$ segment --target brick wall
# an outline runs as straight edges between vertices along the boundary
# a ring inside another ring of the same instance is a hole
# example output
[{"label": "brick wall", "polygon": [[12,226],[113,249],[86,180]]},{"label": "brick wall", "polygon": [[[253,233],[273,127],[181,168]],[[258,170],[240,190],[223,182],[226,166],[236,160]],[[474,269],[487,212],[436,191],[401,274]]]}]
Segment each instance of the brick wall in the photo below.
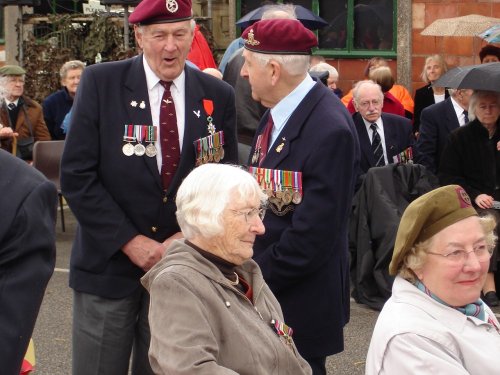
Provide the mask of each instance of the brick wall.
[{"label": "brick wall", "polygon": [[[408,88],[413,95],[415,90],[424,85],[420,78],[425,58],[430,55],[438,53],[443,55],[451,68],[460,65],[471,65],[480,62],[477,56],[479,51],[486,43],[477,37],[444,37],[424,36],[420,35],[421,31],[436,19],[456,17],[472,14],[476,14],[500,18],[500,0],[412,0],[412,88]],[[356,81],[363,79],[362,74],[368,59],[336,59],[327,61],[338,70],[340,77],[339,86],[344,92],[348,92]],[[396,61],[390,61],[391,68],[396,75]]]}]

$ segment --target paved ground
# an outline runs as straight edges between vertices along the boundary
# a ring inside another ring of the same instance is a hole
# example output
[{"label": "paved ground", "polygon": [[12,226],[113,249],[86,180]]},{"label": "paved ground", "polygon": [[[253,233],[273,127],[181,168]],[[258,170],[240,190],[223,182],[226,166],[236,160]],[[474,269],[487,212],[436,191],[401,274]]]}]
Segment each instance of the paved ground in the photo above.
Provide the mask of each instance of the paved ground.
[{"label": "paved ground", "polygon": [[[37,368],[36,375],[71,375],[71,291],[68,286],[68,274],[69,256],[76,225],[74,219],[69,210],[65,210],[67,224],[65,233],[61,232],[60,222],[57,227],[57,255],[56,270],[48,286],[35,329],[34,336],[37,359]],[[364,362],[373,329],[378,313],[355,303],[351,301],[351,320],[345,330],[345,344],[346,348],[343,353],[328,358],[327,366],[329,375],[359,375],[364,374]],[[500,313],[500,308],[495,312]]]}]

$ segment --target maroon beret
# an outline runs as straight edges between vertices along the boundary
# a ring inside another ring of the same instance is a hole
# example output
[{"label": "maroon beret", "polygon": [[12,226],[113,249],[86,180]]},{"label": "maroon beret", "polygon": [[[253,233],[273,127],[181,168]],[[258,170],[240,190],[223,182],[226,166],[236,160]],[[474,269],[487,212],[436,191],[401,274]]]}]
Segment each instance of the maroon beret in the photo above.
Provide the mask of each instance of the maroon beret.
[{"label": "maroon beret", "polygon": [[191,0],[142,0],[137,6],[131,14],[128,21],[133,24],[142,24],[146,25],[150,24],[163,23],[177,22],[190,19],[192,18]]},{"label": "maroon beret", "polygon": [[244,41],[244,47],[250,51],[267,54],[311,55],[311,49],[318,44],[315,34],[304,26],[300,21],[293,19],[267,19],[259,21],[252,25],[246,28],[242,34]]}]

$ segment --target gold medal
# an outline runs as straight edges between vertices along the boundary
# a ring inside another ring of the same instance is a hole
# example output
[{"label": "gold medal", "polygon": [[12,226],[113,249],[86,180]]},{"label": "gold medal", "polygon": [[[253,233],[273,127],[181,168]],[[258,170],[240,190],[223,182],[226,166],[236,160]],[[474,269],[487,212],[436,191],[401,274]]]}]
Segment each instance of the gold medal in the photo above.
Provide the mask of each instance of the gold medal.
[{"label": "gold medal", "polygon": [[287,189],[283,192],[282,200],[286,205],[290,204],[292,201],[292,194],[291,190]]},{"label": "gold medal", "polygon": [[292,202],[295,204],[300,204],[302,200],[302,196],[299,191],[295,191],[292,196]]},{"label": "gold medal", "polygon": [[214,161],[217,163],[219,163],[221,159],[220,156],[220,150],[221,148],[220,147],[214,151]]},{"label": "gold medal", "polygon": [[155,157],[157,154],[157,150],[153,143],[151,143],[147,145],[145,149],[145,152],[148,157]]}]

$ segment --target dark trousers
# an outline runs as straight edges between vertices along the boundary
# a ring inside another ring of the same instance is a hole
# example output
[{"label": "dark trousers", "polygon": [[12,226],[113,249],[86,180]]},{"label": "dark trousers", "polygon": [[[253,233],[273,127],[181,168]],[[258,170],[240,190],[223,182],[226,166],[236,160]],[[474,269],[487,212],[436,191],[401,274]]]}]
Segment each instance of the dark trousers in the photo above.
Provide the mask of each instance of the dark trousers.
[{"label": "dark trousers", "polygon": [[316,357],[314,358],[304,358],[309,364],[312,369],[312,375],[325,375],[327,374],[326,369],[326,357]]},{"label": "dark trousers", "polygon": [[145,289],[139,288],[132,295],[122,299],[109,299],[85,293],[74,292],[73,318],[73,375],[127,375],[132,353],[132,375],[153,375],[149,362],[148,355],[150,340],[150,334],[148,321],[149,295]]}]

